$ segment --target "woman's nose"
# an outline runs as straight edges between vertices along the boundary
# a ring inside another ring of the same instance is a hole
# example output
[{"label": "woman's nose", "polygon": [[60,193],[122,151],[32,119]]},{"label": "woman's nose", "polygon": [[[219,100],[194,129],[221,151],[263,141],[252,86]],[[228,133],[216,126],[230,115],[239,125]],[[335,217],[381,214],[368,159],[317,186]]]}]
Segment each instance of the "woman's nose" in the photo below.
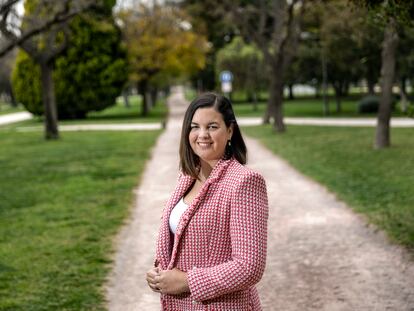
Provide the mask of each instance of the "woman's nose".
[{"label": "woman's nose", "polygon": [[207,128],[201,128],[200,132],[200,136],[202,137],[206,137],[209,136],[209,132]]}]

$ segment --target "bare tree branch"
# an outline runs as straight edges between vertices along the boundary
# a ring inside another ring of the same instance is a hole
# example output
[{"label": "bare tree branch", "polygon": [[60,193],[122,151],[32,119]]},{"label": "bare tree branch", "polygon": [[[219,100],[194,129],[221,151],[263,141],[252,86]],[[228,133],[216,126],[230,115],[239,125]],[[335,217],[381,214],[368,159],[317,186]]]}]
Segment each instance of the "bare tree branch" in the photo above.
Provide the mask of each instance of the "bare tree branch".
[{"label": "bare tree branch", "polygon": [[19,0],[8,0],[4,2],[4,0],[0,2],[0,15],[2,15],[6,12],[9,12],[18,1],[19,3]]},{"label": "bare tree branch", "polygon": [[[82,4],[75,5],[77,4],[70,0],[65,0],[63,3],[63,8],[57,11],[52,18],[43,22],[40,22],[41,18],[37,15],[33,14],[32,16],[35,21],[29,21],[30,27],[26,31],[22,30],[21,35],[18,36],[11,32],[7,27],[7,18],[13,7],[18,1],[16,0],[8,0],[5,4],[0,6],[1,17],[0,24],[0,30],[4,36],[6,36],[10,41],[1,48],[0,53],[0,57],[11,51],[16,46],[20,46],[23,48],[33,49],[30,44],[26,44],[27,40],[45,31],[50,29],[53,25],[63,23],[69,20],[75,16],[95,6],[97,1],[82,1]],[[45,0],[45,4],[48,2]]]}]

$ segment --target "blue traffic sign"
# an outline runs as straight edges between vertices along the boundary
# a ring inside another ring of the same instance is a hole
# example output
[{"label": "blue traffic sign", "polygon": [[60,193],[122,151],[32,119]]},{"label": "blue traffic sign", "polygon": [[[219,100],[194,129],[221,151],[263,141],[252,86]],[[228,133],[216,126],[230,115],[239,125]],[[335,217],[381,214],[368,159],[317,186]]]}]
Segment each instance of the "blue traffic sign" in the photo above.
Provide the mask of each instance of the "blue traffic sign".
[{"label": "blue traffic sign", "polygon": [[233,74],[229,71],[225,70],[227,71],[224,71],[220,72],[220,81],[223,82],[231,82],[233,79]]}]

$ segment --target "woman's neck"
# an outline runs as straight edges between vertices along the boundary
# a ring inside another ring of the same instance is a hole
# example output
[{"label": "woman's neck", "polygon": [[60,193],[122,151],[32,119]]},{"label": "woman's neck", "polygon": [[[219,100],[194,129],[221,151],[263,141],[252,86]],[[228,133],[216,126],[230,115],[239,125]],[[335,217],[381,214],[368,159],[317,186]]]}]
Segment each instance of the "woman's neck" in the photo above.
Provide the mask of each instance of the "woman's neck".
[{"label": "woman's neck", "polygon": [[211,161],[207,162],[202,160],[200,160],[200,169],[199,176],[198,176],[201,182],[204,182],[209,176],[214,167],[218,161]]}]

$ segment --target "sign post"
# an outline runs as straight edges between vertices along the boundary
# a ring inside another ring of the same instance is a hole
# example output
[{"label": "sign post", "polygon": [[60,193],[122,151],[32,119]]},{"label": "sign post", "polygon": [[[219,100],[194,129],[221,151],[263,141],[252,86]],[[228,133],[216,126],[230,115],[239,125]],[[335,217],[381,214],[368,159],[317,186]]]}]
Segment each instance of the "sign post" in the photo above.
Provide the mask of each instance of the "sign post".
[{"label": "sign post", "polygon": [[229,96],[232,91],[232,85],[233,75],[230,71],[226,70],[221,72],[220,71],[220,76],[221,86],[222,92],[228,96],[229,98]]}]

